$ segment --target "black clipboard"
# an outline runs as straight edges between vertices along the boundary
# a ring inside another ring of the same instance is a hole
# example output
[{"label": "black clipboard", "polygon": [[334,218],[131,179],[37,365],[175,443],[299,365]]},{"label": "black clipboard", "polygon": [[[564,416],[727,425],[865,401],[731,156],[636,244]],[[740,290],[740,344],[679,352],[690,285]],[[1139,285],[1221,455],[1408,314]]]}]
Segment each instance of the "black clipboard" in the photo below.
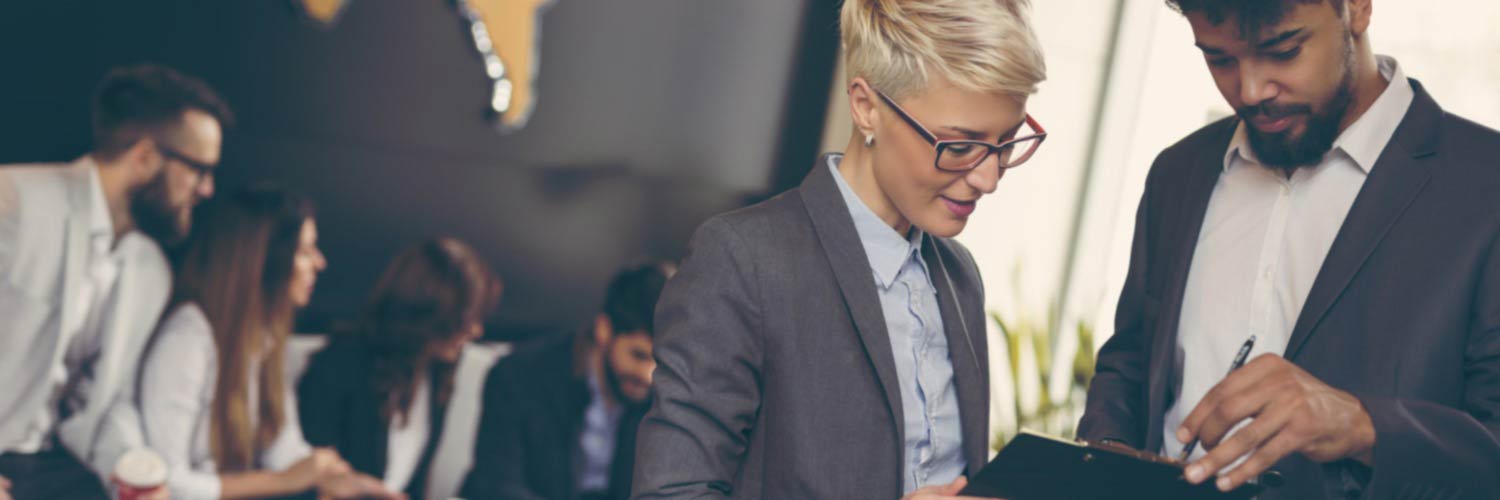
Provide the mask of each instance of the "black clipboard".
[{"label": "black clipboard", "polygon": [[1251,499],[1263,489],[1260,485],[1251,483],[1229,492],[1220,492],[1211,480],[1198,485],[1191,485],[1182,477],[1185,463],[1117,445],[1067,441],[1023,430],[989,464],[971,479],[961,495],[1022,500],[1147,498],[1151,499],[1216,500]]}]

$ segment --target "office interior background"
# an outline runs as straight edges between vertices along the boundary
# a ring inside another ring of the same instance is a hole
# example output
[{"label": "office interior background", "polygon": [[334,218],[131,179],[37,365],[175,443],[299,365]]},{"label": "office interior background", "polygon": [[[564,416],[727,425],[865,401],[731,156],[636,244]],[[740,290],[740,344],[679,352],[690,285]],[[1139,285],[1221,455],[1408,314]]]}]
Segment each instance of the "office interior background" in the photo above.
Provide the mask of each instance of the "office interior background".
[{"label": "office interior background", "polygon": [[[298,330],[322,333],[353,317],[384,264],[402,247],[425,236],[450,235],[469,241],[486,256],[507,284],[499,312],[487,328],[487,340],[513,342],[569,333],[597,310],[606,280],[622,265],[682,256],[693,228],[711,215],[770,197],[799,183],[821,151],[838,151],[848,139],[849,126],[838,59],[837,0],[553,0],[535,5],[535,110],[522,128],[501,131],[487,114],[493,86],[470,28],[453,0],[348,0],[329,23],[310,18],[303,0],[121,2],[61,0],[0,5],[0,163],[70,161],[88,150],[88,92],[110,66],[141,61],[162,62],[205,78],[224,95],[239,115],[239,126],[228,133],[219,189],[273,180],[314,198],[329,265]],[[1187,133],[1230,112],[1209,78],[1186,23],[1159,0],[1033,0],[1033,19],[1045,51],[1050,76],[1027,107],[1051,133],[1035,160],[1008,174],[995,194],[986,198],[959,239],[973,251],[985,276],[993,373],[991,427],[1002,438],[1022,424],[1066,430],[1076,416],[1065,409],[1080,398],[1072,361],[1095,350],[1111,333],[1114,301],[1125,273],[1135,210],[1152,157]],[[1500,31],[1500,3],[1482,0],[1377,1],[1371,33],[1377,52],[1397,57],[1408,76],[1420,79],[1446,109],[1500,129]]]}]

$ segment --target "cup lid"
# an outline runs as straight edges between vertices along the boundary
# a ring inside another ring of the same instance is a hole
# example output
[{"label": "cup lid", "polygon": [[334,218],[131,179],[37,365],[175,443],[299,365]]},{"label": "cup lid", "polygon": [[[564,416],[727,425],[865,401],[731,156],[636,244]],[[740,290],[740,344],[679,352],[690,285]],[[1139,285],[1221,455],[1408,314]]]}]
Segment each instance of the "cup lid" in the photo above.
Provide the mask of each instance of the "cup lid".
[{"label": "cup lid", "polygon": [[130,486],[147,488],[159,486],[165,484],[168,474],[168,468],[163,458],[156,451],[146,448],[136,448],[128,451],[117,460],[113,473],[116,479]]}]

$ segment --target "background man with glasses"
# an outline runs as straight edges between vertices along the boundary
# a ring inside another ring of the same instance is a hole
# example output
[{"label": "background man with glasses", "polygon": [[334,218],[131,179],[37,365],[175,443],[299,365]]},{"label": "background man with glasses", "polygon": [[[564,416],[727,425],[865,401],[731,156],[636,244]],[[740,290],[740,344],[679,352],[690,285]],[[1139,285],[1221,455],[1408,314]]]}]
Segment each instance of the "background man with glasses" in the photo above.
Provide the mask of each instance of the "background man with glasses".
[{"label": "background man with glasses", "polygon": [[799,187],[758,205],[712,218],[697,229],[681,271],[666,285],[658,305],[654,404],[639,426],[634,498],[669,498],[928,499],[954,496],[987,461],[989,401],[983,287],[972,255],[952,238],[962,231],[981,197],[993,193],[1003,173],[1029,159],[1045,136],[1025,105],[1046,73],[1037,41],[1026,21],[1024,2],[1009,0],[924,1],[846,0],[841,22],[853,130],[845,152],[822,157]]},{"label": "background man with glasses", "polygon": [[0,477],[0,498],[101,498],[119,456],[143,443],[139,418],[132,405],[136,365],[170,293],[171,269],[160,247],[179,241],[188,233],[193,206],[214,194],[213,168],[219,161],[223,130],[232,120],[229,109],[205,83],[165,67],[142,65],[111,70],[95,93],[92,114],[94,151],[68,165],[19,165],[0,168],[0,347]]}]

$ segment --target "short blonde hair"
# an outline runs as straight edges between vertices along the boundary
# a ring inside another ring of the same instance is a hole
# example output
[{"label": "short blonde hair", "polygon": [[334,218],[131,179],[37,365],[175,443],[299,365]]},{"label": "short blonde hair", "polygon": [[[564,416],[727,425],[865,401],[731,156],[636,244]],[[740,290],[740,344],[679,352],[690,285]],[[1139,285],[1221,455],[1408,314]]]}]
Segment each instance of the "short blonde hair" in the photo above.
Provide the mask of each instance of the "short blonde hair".
[{"label": "short blonde hair", "polygon": [[925,89],[934,72],[964,90],[1002,93],[1022,98],[1035,94],[1039,83],[1045,79],[1045,65],[1040,46],[1027,18],[1029,0],[845,0],[841,13],[842,50],[849,79],[862,76],[871,85],[894,98],[900,98]]}]

